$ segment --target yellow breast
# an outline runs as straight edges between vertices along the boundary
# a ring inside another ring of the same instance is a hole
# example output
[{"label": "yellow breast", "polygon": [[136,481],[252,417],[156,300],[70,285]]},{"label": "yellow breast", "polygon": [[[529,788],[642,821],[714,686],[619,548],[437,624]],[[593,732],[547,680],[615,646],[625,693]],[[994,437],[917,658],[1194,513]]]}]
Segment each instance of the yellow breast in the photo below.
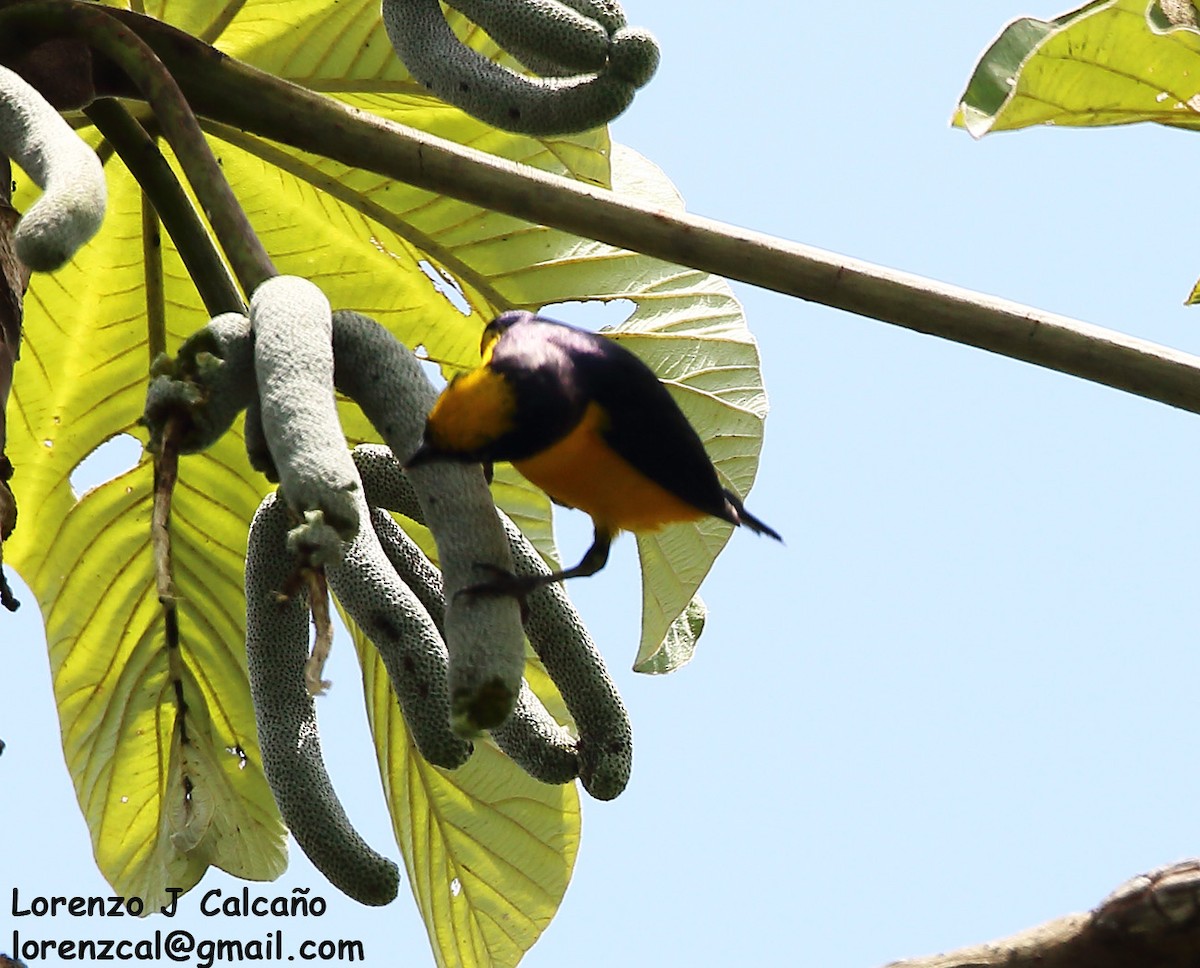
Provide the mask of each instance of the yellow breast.
[{"label": "yellow breast", "polygon": [[597,405],[591,403],[579,424],[565,438],[531,458],[513,463],[519,472],[557,501],[588,513],[598,526],[609,530],[652,531],[668,523],[697,520],[705,514],[650,479],[609,447],[602,436],[607,416]]}]

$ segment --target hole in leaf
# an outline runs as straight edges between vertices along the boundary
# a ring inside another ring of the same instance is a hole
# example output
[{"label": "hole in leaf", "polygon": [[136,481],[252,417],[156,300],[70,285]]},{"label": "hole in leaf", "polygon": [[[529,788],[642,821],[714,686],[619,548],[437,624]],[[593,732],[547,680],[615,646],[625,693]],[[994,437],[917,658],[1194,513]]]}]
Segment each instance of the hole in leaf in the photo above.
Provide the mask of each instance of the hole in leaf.
[{"label": "hole in leaf", "polygon": [[465,316],[471,315],[471,308],[457,280],[445,270],[437,267],[425,260],[421,260],[418,264],[423,273],[429,278],[434,288]]},{"label": "hole in leaf", "polygon": [[414,355],[418,358],[421,368],[434,387],[439,391],[446,385],[447,381],[443,375],[440,365],[435,361],[427,357],[427,350],[422,343],[414,349]]},{"label": "hole in leaf", "polygon": [[462,887],[461,882],[456,876],[450,883],[450,890],[452,897],[457,897],[461,893]]},{"label": "hole in leaf", "polygon": [[141,442],[130,434],[120,434],[99,445],[75,467],[70,476],[70,484],[76,499],[82,497],[86,492],[118,477],[137,465],[143,450]]},{"label": "hole in leaf", "polygon": [[563,302],[546,305],[539,311],[539,315],[555,320],[595,331],[605,327],[613,327],[627,320],[637,308],[632,300],[621,298],[608,301],[596,300]]}]

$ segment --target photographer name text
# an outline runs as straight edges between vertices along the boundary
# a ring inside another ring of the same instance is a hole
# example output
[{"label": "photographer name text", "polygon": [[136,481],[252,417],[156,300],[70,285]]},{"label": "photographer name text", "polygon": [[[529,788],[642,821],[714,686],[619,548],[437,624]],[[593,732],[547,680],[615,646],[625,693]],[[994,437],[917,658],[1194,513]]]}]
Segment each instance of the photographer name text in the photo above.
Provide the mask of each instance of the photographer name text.
[{"label": "photographer name text", "polygon": [[[229,895],[219,888],[209,890],[200,897],[198,909],[202,916],[234,918],[322,917],[326,911],[326,900],[319,895],[309,896],[309,888],[294,888],[290,895],[267,896],[254,894],[247,888]],[[51,917],[60,916],[85,917],[140,917],[156,911],[137,895],[49,896],[21,897],[19,888],[13,887],[11,913],[13,917]],[[170,902],[157,907],[157,912],[169,917],[177,915],[179,897],[185,892],[182,888],[166,888]]]}]

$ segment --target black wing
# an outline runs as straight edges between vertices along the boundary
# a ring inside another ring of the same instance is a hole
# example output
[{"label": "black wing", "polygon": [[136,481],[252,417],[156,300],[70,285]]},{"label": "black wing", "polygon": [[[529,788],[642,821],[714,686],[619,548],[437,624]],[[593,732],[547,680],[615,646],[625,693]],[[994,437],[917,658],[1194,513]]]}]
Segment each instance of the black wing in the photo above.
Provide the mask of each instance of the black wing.
[{"label": "black wing", "polygon": [[609,415],[610,422],[604,437],[613,450],[653,481],[703,512],[736,524],[736,514],[730,506],[715,469],[697,433],[682,412],[669,392],[650,368],[631,352],[603,336],[586,333],[592,344],[592,352],[578,359],[577,366],[590,395]]}]

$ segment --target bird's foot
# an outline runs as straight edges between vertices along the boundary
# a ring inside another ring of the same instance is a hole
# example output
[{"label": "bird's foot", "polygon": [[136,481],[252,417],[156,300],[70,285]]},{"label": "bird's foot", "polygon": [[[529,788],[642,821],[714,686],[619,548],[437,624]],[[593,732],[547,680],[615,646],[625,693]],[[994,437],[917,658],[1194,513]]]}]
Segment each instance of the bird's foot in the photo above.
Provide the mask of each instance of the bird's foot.
[{"label": "bird's foot", "polygon": [[489,580],[464,587],[456,594],[474,597],[483,596],[509,596],[515,598],[520,605],[522,624],[526,621],[528,614],[527,596],[544,583],[540,576],[532,575],[516,575],[507,570],[488,563],[476,562],[474,567],[489,574]]}]

